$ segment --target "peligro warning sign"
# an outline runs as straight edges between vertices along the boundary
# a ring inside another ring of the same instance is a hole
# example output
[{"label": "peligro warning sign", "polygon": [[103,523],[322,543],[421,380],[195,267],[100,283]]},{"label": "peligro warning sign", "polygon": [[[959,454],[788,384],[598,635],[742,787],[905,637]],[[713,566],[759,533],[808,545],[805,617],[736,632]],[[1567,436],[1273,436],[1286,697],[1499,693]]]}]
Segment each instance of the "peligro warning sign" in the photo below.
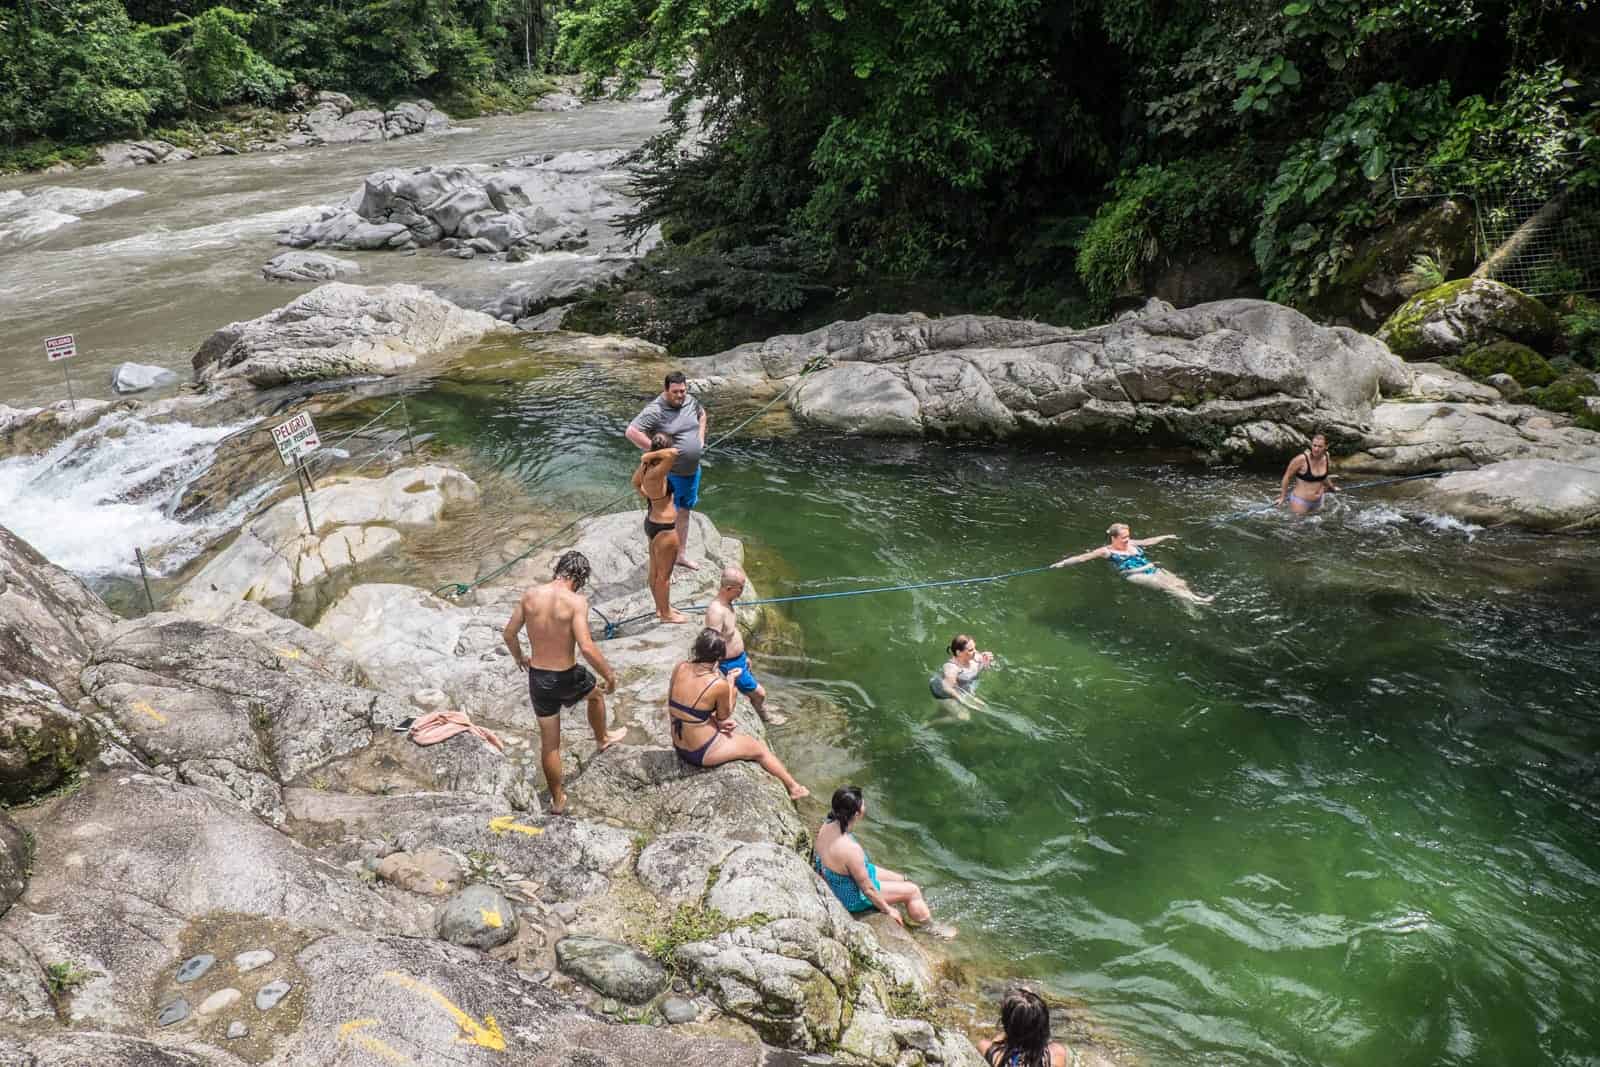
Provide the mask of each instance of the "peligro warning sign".
[{"label": "peligro warning sign", "polygon": [[320,446],[320,440],[310,414],[300,413],[272,429],[273,438],[285,466],[292,466],[301,458],[317,450]]},{"label": "peligro warning sign", "polygon": [[75,335],[69,334],[50,337],[46,338],[44,343],[48,361],[53,362],[63,359],[72,357],[76,355]]}]

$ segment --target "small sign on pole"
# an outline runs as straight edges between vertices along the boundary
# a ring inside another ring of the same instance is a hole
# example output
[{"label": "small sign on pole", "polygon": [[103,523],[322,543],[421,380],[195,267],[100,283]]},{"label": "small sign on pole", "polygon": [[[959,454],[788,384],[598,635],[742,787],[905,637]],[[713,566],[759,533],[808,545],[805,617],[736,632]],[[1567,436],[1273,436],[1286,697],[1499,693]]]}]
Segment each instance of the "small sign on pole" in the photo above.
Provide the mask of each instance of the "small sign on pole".
[{"label": "small sign on pole", "polygon": [[273,438],[285,466],[292,467],[297,465],[299,460],[320,448],[320,439],[310,415],[306,413],[299,413],[272,429]]},{"label": "small sign on pole", "polygon": [[[47,337],[44,344],[48,362],[56,362],[65,360],[77,355],[75,336],[71,334]],[[68,364],[63,363],[63,367],[67,388],[73,411],[77,409]]]}]

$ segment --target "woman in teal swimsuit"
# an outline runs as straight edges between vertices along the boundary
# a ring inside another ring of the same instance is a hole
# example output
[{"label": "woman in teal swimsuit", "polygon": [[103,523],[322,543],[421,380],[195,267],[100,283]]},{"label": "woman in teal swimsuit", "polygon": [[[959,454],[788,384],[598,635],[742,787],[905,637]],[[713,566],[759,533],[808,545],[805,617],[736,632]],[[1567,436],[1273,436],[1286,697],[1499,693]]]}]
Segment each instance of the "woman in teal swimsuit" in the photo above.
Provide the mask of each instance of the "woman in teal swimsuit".
[{"label": "woman in teal swimsuit", "polygon": [[[1287,497],[1290,511],[1298,517],[1319,511],[1325,501],[1325,492],[1339,492],[1331,477],[1331,459],[1328,453],[1326,438],[1322,433],[1315,433],[1311,439],[1309,449],[1291,459],[1282,479],[1276,506],[1283,506]],[[1291,481],[1294,487],[1290,490]]]},{"label": "woman in teal swimsuit", "polygon": [[1164,535],[1136,540],[1132,539],[1130,529],[1126,524],[1114,523],[1107,530],[1109,544],[1058,561],[1050,566],[1057,568],[1076,564],[1098,558],[1108,559],[1121,576],[1137,584],[1159,589],[1187,602],[1203,605],[1211,603],[1216,597],[1199,595],[1190,588],[1187,582],[1169,571],[1162,570],[1144,555],[1143,548],[1176,539],[1178,535]]},{"label": "woman in teal swimsuit", "polygon": [[856,914],[877,910],[886,914],[899,925],[906,925],[896,905],[905,904],[910,923],[919,926],[931,922],[931,913],[919,887],[899,873],[872,864],[865,851],[854,839],[852,830],[867,813],[860,787],[844,786],[833,793],[830,813],[816,836],[812,859],[814,868],[847,911]]},{"label": "woman in teal swimsuit", "polygon": [[731,719],[737,695],[736,682],[741,671],[736,667],[723,676],[718,667],[725,654],[725,643],[718,630],[704,629],[694,643],[690,660],[676,665],[670,678],[667,703],[673,746],[682,763],[707,768],[738,760],[754,761],[783,784],[792,800],[809,796],[809,790],[795,781],[781,761],[759,739],[737,733],[737,726]]}]

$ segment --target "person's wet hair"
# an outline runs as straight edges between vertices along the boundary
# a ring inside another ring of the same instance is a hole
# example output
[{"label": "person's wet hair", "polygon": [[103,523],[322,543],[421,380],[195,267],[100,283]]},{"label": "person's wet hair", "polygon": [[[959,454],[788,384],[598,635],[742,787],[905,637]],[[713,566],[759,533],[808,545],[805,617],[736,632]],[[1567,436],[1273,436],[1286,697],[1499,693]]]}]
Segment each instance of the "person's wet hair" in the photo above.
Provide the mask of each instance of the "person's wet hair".
[{"label": "person's wet hair", "polygon": [[718,663],[725,658],[726,645],[723,637],[716,629],[706,628],[697,637],[691,650],[691,661],[697,663]]},{"label": "person's wet hair", "polygon": [[580,590],[587,582],[591,574],[591,566],[586,557],[579,551],[571,550],[562,555],[556,562],[553,574],[555,579],[570,578],[574,591]]},{"label": "person's wet hair", "polygon": [[664,379],[664,391],[675,384],[686,384],[687,380],[686,375],[680,371],[674,371],[667,374]]},{"label": "person's wet hair", "polygon": [[958,653],[965,650],[970,646],[975,648],[975,640],[966,634],[958,634],[951,641],[948,647],[948,651],[951,656],[955,656]]},{"label": "person's wet hair", "polygon": [[665,433],[661,432],[654,433],[650,440],[651,451],[658,451],[673,447],[673,441],[671,437]]},{"label": "person's wet hair", "polygon": [[1129,528],[1125,523],[1112,523],[1107,529],[1106,533],[1109,539],[1113,539],[1118,536],[1119,531],[1125,534],[1129,532]]},{"label": "person's wet hair", "polygon": [[861,811],[863,800],[862,790],[857,786],[849,785],[838,788],[832,796],[830,811],[825,821],[839,823],[841,827],[847,828],[854,817]]},{"label": "person's wet hair", "polygon": [[1004,1035],[1003,1040],[991,1046],[985,1058],[993,1067],[1050,1067],[1051,1026],[1049,1009],[1038,995],[1029,990],[1018,988],[1009,992],[1002,1003],[1000,1015],[1000,1027]]}]

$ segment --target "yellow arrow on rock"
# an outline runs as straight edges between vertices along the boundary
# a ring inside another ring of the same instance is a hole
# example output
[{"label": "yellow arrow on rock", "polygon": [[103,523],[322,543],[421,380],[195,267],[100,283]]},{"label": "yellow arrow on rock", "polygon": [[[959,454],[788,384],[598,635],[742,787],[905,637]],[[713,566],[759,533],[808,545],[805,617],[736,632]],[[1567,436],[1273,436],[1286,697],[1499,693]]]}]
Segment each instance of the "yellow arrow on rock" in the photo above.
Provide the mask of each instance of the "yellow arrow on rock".
[{"label": "yellow arrow on rock", "polygon": [[504,1036],[493,1015],[484,1015],[484,1022],[480,1024],[436,989],[399,972],[388,971],[382,977],[403,987],[430,997],[449,1013],[462,1033],[456,1042],[474,1045],[495,1051],[505,1051],[506,1047]]},{"label": "yellow arrow on rock", "polygon": [[507,832],[514,832],[532,836],[540,835],[544,832],[542,828],[516,823],[513,816],[508,815],[492,818],[488,827],[497,834],[503,834]]},{"label": "yellow arrow on rock", "polygon": [[141,700],[135,700],[130,705],[133,710],[147,716],[153,720],[158,724],[165,724],[167,721],[166,717],[154,709],[148,702]]},{"label": "yellow arrow on rock", "polygon": [[349,1021],[339,1027],[338,1038],[341,1042],[349,1041],[384,1059],[401,1067],[418,1067],[411,1058],[376,1037],[359,1032],[377,1025],[378,1020],[369,1018]]},{"label": "yellow arrow on rock", "polygon": [[298,660],[302,658],[302,651],[298,649],[275,648],[273,651],[280,656],[292,660]]}]

